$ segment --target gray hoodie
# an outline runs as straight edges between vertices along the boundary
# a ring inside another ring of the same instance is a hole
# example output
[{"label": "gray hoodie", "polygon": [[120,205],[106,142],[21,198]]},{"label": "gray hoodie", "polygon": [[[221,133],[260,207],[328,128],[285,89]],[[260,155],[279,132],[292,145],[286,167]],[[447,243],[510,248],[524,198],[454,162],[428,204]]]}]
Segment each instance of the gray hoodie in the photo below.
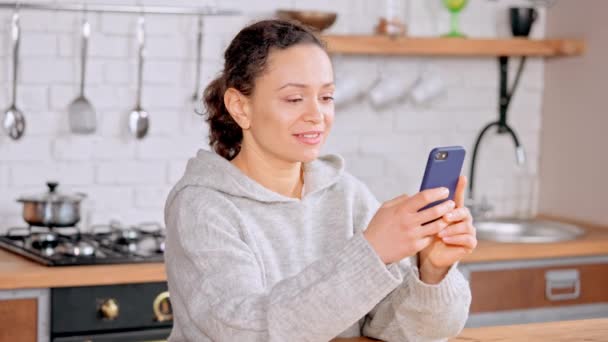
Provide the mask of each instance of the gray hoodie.
[{"label": "gray hoodie", "polygon": [[407,258],[398,263],[385,265],[362,234],[380,204],[363,183],[344,171],[344,160],[336,155],[324,156],[304,165],[304,180],[306,191],[301,199],[287,197],[269,190],[247,176],[228,161],[213,152],[201,150],[189,161],[185,173],[169,194],[165,208],[167,235],[165,257],[174,318],[170,341],[328,341],[335,337],[367,336],[387,341],[417,341],[438,340],[458,334],[466,321],[471,298],[468,283],[454,266],[442,282],[436,285],[428,285],[419,280],[416,263]]}]

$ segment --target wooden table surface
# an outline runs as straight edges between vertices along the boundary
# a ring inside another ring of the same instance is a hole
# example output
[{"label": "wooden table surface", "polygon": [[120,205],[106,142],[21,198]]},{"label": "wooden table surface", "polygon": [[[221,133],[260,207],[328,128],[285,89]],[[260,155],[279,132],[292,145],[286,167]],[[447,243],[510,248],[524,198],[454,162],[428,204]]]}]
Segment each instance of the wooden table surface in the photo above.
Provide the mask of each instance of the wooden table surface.
[{"label": "wooden table surface", "polygon": [[459,341],[465,341],[469,342],[478,341],[495,341],[506,342],[511,341],[515,342],[528,341],[550,342],[557,341],[566,342],[571,341],[575,342],[584,341],[592,342],[599,341],[608,341],[608,318],[602,318],[600,319],[595,319],[538,323],[518,325],[498,326],[475,328],[465,328],[459,336],[450,340],[454,342]]}]

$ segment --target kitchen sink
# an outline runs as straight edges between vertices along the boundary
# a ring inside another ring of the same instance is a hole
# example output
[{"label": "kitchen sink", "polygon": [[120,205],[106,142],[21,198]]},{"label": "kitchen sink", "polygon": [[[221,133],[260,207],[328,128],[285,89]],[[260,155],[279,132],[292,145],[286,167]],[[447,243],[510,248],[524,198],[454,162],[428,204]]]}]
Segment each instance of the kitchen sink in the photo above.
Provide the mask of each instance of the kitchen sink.
[{"label": "kitchen sink", "polygon": [[577,226],[570,224],[555,221],[536,219],[532,220],[518,219],[493,219],[476,221],[475,224],[478,239],[483,240],[512,243],[546,243],[573,240],[585,233],[584,230]]}]

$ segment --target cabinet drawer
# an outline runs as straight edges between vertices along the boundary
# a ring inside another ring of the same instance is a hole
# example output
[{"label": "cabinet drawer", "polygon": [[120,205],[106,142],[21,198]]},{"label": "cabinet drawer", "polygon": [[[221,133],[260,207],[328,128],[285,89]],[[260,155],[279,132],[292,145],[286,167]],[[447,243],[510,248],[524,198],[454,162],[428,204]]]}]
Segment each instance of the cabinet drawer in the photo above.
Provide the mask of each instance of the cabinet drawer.
[{"label": "cabinet drawer", "polygon": [[471,313],[489,312],[581,304],[608,302],[608,264],[582,264],[578,265],[511,269],[470,272],[470,282],[472,294]]},{"label": "cabinet drawer", "polygon": [[35,342],[37,338],[37,299],[33,298],[29,299],[0,300],[0,341],[13,341],[26,342],[30,341]]}]

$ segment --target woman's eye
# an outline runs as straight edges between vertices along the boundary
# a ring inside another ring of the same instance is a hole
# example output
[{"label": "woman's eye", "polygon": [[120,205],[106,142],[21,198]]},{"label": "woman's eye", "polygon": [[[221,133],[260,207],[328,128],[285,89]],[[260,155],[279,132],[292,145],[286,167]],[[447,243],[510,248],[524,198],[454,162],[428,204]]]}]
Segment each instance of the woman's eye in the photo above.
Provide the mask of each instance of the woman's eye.
[{"label": "woman's eye", "polygon": [[287,99],[287,102],[294,103],[300,102],[303,100],[300,98],[294,98],[292,99]]},{"label": "woman's eye", "polygon": [[330,102],[334,100],[333,96],[324,96],[322,97],[323,101],[328,102]]}]

